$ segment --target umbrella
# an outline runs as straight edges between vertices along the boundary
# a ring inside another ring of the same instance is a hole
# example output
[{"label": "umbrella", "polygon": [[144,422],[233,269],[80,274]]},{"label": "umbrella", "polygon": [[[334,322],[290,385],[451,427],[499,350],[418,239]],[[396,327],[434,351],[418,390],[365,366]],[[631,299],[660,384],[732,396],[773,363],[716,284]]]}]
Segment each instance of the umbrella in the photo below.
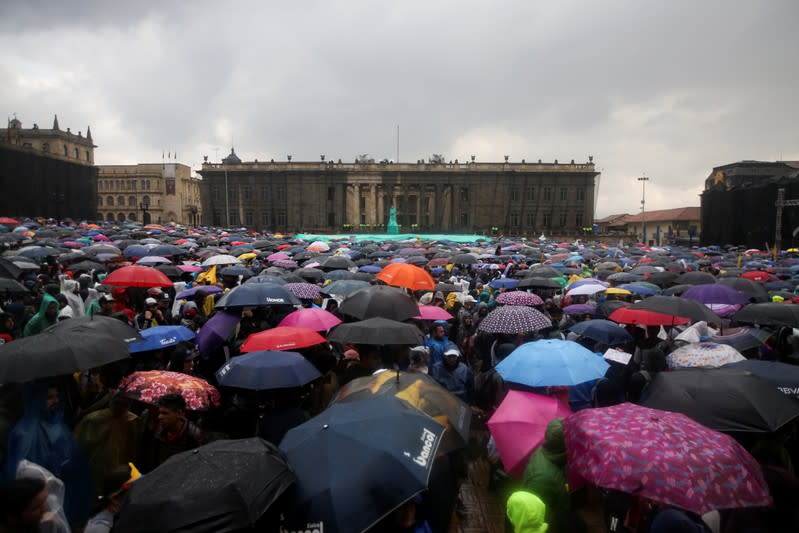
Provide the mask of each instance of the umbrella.
[{"label": "umbrella", "polygon": [[320,267],[325,270],[345,270],[356,267],[355,263],[350,259],[343,255],[337,255],[328,257],[321,263]]},{"label": "umbrella", "polygon": [[779,362],[751,359],[745,359],[745,360],[728,364],[724,368],[747,371],[769,382],[785,395],[799,399],[799,366]]},{"label": "umbrella", "polygon": [[154,268],[143,266],[132,265],[120,268],[114,271],[103,280],[103,284],[108,285],[125,287],[150,288],[171,287],[173,284],[166,275]]},{"label": "umbrella", "polygon": [[503,292],[496,297],[496,302],[505,305],[528,306],[532,307],[545,304],[543,301],[538,295],[522,291],[511,291],[509,292]]},{"label": "umbrella", "polygon": [[215,373],[219,385],[253,390],[266,390],[282,388],[301,387],[320,377],[319,371],[305,357],[298,353],[287,351],[254,351],[250,353],[232,358]]},{"label": "umbrella", "polygon": [[355,292],[370,286],[368,282],[360,280],[336,280],[320,290],[321,293],[329,295],[341,296],[346,297]]},{"label": "umbrella", "polygon": [[357,279],[355,273],[348,270],[333,270],[323,274],[322,278],[326,281],[330,281],[353,280]]},{"label": "umbrella", "polygon": [[24,249],[19,252],[19,255],[32,259],[42,259],[49,256],[54,256],[59,254],[63,251],[55,248],[47,247],[41,247],[37,246],[25,249]]},{"label": "umbrella", "polygon": [[439,320],[449,321],[455,319],[449,312],[442,308],[430,305],[419,305],[420,314],[413,318],[419,320],[430,320],[434,321]]},{"label": "umbrella", "polygon": [[627,343],[633,339],[632,335],[616,323],[608,320],[598,319],[581,321],[573,325],[568,329],[577,334],[608,346],[615,346]]},{"label": "umbrella", "polygon": [[120,390],[133,399],[149,404],[156,404],[161,397],[173,394],[179,394],[185,399],[187,410],[205,410],[212,406],[220,406],[220,396],[218,391],[205,380],[198,377],[176,372],[154,370],[135,372],[123,378],[119,385]]},{"label": "umbrella", "polygon": [[153,256],[174,256],[187,255],[189,251],[179,246],[168,244],[160,244],[162,245],[157,245],[149,249],[148,255]]},{"label": "umbrella", "polygon": [[162,256],[148,255],[137,260],[135,264],[139,265],[150,266],[172,264],[172,261]]},{"label": "umbrella", "polygon": [[319,344],[325,343],[327,340],[314,330],[300,327],[282,326],[250,334],[239,349],[243,352],[250,352],[266,350],[279,350],[283,351],[312,346]]},{"label": "umbrella", "polygon": [[4,292],[15,293],[25,293],[29,292],[27,288],[23,285],[14,279],[4,278],[0,278],[0,291]]},{"label": "umbrella", "polygon": [[282,527],[289,530],[317,529],[326,533],[359,533],[366,530],[407,500],[427,488],[428,480],[444,429],[436,421],[404,402],[391,396],[380,396],[366,401],[333,404],[319,415],[287,433],[280,445],[297,477],[297,482],[289,494]]},{"label": "umbrella", "polygon": [[104,272],[106,271],[106,267],[100,263],[95,262],[86,260],[71,264],[68,269],[74,273],[81,272],[89,272],[93,271]]},{"label": "umbrella", "polygon": [[376,317],[353,323],[344,323],[334,328],[328,336],[328,341],[342,343],[379,345],[417,345],[424,344],[424,337],[416,326],[380,317]]},{"label": "umbrella", "polygon": [[588,283],[569,289],[567,294],[570,296],[584,295],[588,296],[592,296],[600,292],[607,290],[607,287],[598,283]]},{"label": "umbrella", "polygon": [[228,266],[219,270],[219,274],[223,276],[231,276],[236,277],[240,276],[244,278],[249,278],[253,276],[253,272],[249,268],[242,266]]},{"label": "umbrella", "polygon": [[288,466],[282,453],[275,447],[262,439],[255,437],[241,440],[219,440],[201,447],[174,455],[151,472],[132,483],[114,526],[114,532],[126,533],[152,531],[190,531],[198,533],[219,533],[253,529],[256,522],[294,481],[295,477]]},{"label": "umbrella", "polygon": [[593,304],[586,303],[584,304],[573,304],[563,307],[563,312],[568,315],[594,315],[596,311],[596,306]]},{"label": "umbrella", "polygon": [[409,403],[416,408],[430,416],[446,428],[441,445],[441,451],[445,453],[467,446],[471,420],[471,410],[469,406],[427,374],[386,371],[371,376],[354,379],[341,388],[332,403],[341,402],[361,401],[380,395],[392,395]]},{"label": "umbrella", "polygon": [[533,387],[562,386],[575,385],[603,377],[609,366],[605,359],[573,341],[546,339],[522,344],[496,366],[496,370],[505,381]]},{"label": "umbrella", "polygon": [[320,308],[311,307],[313,308],[303,308],[292,312],[282,319],[278,326],[287,326],[305,328],[319,332],[324,331],[328,331],[342,322],[340,319],[333,314]]},{"label": "umbrella", "polygon": [[276,275],[262,273],[256,277],[252,277],[244,282],[248,284],[257,283],[267,283],[276,284],[281,286],[285,286],[288,282],[286,280]]},{"label": "umbrella", "polygon": [[751,280],[740,278],[722,278],[717,282],[720,284],[729,286],[745,294],[754,302],[768,302],[769,298],[767,292],[762,285]]},{"label": "umbrella", "polygon": [[200,290],[204,292],[208,295],[217,293],[222,292],[222,288],[214,285],[204,285],[200,286],[196,286],[186,290],[182,291],[175,296],[175,299],[178,300],[187,299],[193,297]]},{"label": "umbrella", "polygon": [[568,416],[571,411],[555,398],[524,391],[510,390],[487,423],[490,432],[493,437],[505,470],[514,477],[521,478],[530,456],[543,442],[547,425],[555,418]]},{"label": "umbrella", "polygon": [[200,265],[204,267],[209,267],[219,265],[234,265],[242,263],[239,259],[231,255],[224,254],[220,254],[209,257]]},{"label": "umbrella", "polygon": [[737,290],[729,286],[720,284],[706,284],[702,285],[696,285],[687,290],[682,293],[682,298],[696,301],[703,304],[718,304],[741,305],[749,303],[749,297]]},{"label": "umbrella", "polygon": [[772,501],[759,465],[749,453],[731,437],[704,427],[685,416],[626,403],[609,407],[583,410],[564,419],[564,429],[570,478],[583,479],[599,487],[621,491],[699,514],[718,509],[767,506]]},{"label": "umbrella", "polygon": [[765,343],[772,333],[764,329],[749,327],[741,327],[739,328],[729,328],[724,330],[724,335],[715,335],[709,338],[709,341],[721,344],[726,344],[731,346],[741,353],[751,349],[758,348]]},{"label": "umbrella", "polygon": [[553,280],[548,278],[534,277],[524,277],[516,287],[520,289],[525,288],[550,288],[559,289],[561,288],[561,284]]},{"label": "umbrella", "polygon": [[195,338],[196,334],[190,329],[180,325],[172,326],[156,326],[141,330],[140,334],[143,340],[134,342],[130,344],[129,349],[130,353],[136,353],[146,351],[162,349],[179,344],[180,342],[189,341]]},{"label": "umbrella", "polygon": [[502,306],[491,311],[479,324],[478,330],[490,333],[501,333],[512,334],[527,333],[552,327],[552,321],[539,311],[530,307],[518,306]]},{"label": "umbrella", "polygon": [[775,326],[773,327],[785,326],[795,328],[799,327],[799,305],[776,303],[758,303],[747,305],[732,316],[734,322],[752,324],[760,326]]},{"label": "umbrella", "polygon": [[745,359],[734,347],[724,344],[719,344],[712,342],[702,342],[698,343],[692,343],[678,348],[669,354],[666,359],[668,365],[670,369],[681,368],[717,368],[724,365],[744,360]]},{"label": "umbrella", "polygon": [[507,278],[497,278],[499,279],[492,280],[489,284],[489,286],[495,289],[513,289],[517,287],[519,283],[519,280]]},{"label": "umbrella", "polygon": [[427,290],[433,290],[436,285],[429,273],[421,268],[410,264],[396,263],[392,263],[383,268],[374,278],[392,286],[407,288],[412,291]]},{"label": "umbrella", "polygon": [[310,300],[314,300],[321,297],[320,289],[317,285],[309,283],[287,283],[284,288],[295,295],[297,298]]},{"label": "umbrella", "polygon": [[401,290],[393,287],[376,285],[368,287],[355,292],[345,299],[339,307],[341,313],[360,319],[379,317],[402,321],[420,315],[418,304]]},{"label": "umbrella", "polygon": [[608,318],[613,321],[622,324],[636,324],[652,326],[689,324],[691,322],[690,318],[674,316],[667,314],[641,309],[635,309],[631,307],[621,307],[611,312]]},{"label": "umbrella", "polygon": [[658,373],[645,390],[641,404],[649,407],[682,413],[707,427],[723,432],[773,432],[799,416],[799,403],[783,394],[770,383],[748,372],[727,368],[713,369],[685,369]]},{"label": "umbrella", "polygon": [[0,256],[0,277],[14,279],[18,279],[21,274],[22,274],[22,270],[14,263],[8,259]]},{"label": "umbrella", "polygon": [[220,299],[214,306],[218,309],[227,309],[249,307],[255,307],[277,305],[296,305],[300,303],[298,298],[281,286],[270,283],[247,283],[234,288]]},{"label": "umbrella", "polygon": [[676,280],[676,284],[700,285],[707,284],[715,284],[716,280],[714,276],[706,272],[696,271],[694,272],[686,272],[680,275]]},{"label": "umbrella", "polygon": [[313,282],[317,282],[323,279],[324,273],[322,270],[314,268],[300,268],[293,273],[304,279],[309,280]]},{"label": "umbrella", "polygon": [[0,217],[0,224],[5,225],[15,225],[13,226],[19,225],[19,221],[13,218],[7,217]]},{"label": "umbrella", "polygon": [[135,330],[121,321],[106,317],[95,316],[70,319],[51,326],[38,334],[18,339],[13,342],[0,345],[0,383],[24,382],[41,378],[70,374],[76,371],[86,370],[128,358],[128,343],[140,338]]},{"label": "umbrella", "polygon": [[472,254],[459,254],[452,256],[449,262],[453,264],[462,265],[468,265],[475,264],[479,262],[478,258]]},{"label": "umbrella", "polygon": [[196,342],[201,356],[206,357],[210,356],[212,352],[224,344],[226,340],[232,333],[241,320],[240,312],[234,311],[220,311],[215,313],[201,328],[196,338]]},{"label": "umbrella", "polygon": [[721,319],[707,307],[695,301],[672,296],[653,296],[632,304],[630,309],[635,310],[647,310],[670,315],[677,317],[686,317],[696,321],[704,321],[717,324],[722,323]]}]

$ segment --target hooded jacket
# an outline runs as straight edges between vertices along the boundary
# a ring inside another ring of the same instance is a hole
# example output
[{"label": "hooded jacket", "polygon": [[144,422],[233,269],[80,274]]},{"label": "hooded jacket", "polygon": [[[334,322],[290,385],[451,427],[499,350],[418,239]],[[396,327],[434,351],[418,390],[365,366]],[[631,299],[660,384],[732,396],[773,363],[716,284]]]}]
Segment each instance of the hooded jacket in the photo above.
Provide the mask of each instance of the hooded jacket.
[{"label": "hooded jacket", "polygon": [[[23,333],[25,337],[40,333],[40,332],[57,322],[58,311],[60,311],[60,306],[56,298],[48,293],[44,293],[39,310],[28,322],[25,327]],[[56,304],[56,312],[51,321],[46,316],[46,310],[50,304]]]},{"label": "hooded jacket", "polygon": [[523,488],[539,496],[546,506],[547,512],[547,522],[552,525],[553,532],[565,531],[564,525],[570,522],[569,517],[571,504],[567,486],[566,465],[566,449],[563,431],[563,421],[560,417],[548,423],[543,444],[532,456],[524,472],[523,481]]},{"label": "hooded jacket", "polygon": [[523,491],[516,491],[509,498],[506,507],[506,514],[514,529],[514,533],[544,533],[548,530],[548,525],[545,520],[546,512],[546,506],[542,500],[534,494]]}]

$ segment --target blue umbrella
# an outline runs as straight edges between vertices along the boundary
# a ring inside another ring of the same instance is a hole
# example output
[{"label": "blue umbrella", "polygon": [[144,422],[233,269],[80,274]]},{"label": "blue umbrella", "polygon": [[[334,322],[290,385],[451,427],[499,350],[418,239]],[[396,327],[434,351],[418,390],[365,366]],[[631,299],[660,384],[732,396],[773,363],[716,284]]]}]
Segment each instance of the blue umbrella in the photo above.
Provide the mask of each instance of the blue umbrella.
[{"label": "blue umbrella", "polygon": [[496,370],[505,381],[533,387],[560,386],[570,386],[603,377],[609,365],[604,359],[575,342],[559,340],[539,340],[521,345],[496,366]]},{"label": "blue umbrella", "polygon": [[502,289],[500,288],[509,289],[513,289],[517,287],[520,281],[516,279],[506,278],[500,278],[498,279],[492,280],[489,284],[492,288],[497,289]]},{"label": "blue umbrella", "polygon": [[235,357],[222,366],[216,373],[217,380],[220,385],[253,390],[264,390],[295,387],[300,387],[322,376],[315,366],[299,353],[284,351],[258,351]]},{"label": "blue umbrella", "polygon": [[213,294],[218,293],[223,291],[220,287],[212,285],[200,285],[182,291],[176,295],[175,299],[178,300],[186,299],[194,296],[197,291],[201,290],[208,294]]},{"label": "blue umbrella", "polygon": [[638,285],[631,283],[621,285],[618,287],[627,290],[635,294],[646,296],[652,296],[660,293],[659,292],[650,287]]},{"label": "blue umbrella", "polygon": [[580,322],[575,324],[568,329],[579,335],[609,346],[613,346],[620,345],[632,340],[632,335],[623,328],[614,322],[602,319],[595,319]]},{"label": "blue umbrella", "polygon": [[249,278],[253,276],[252,270],[246,267],[242,266],[229,266],[220,270],[220,274],[224,276],[241,276],[245,278]]},{"label": "blue umbrella", "polygon": [[150,249],[150,247],[143,245],[130,245],[125,248],[123,252],[124,256],[129,259],[133,257],[143,257],[147,256]]},{"label": "blue umbrella", "polygon": [[374,265],[364,265],[358,268],[359,272],[375,273],[379,272],[383,269],[381,267]]},{"label": "blue umbrella", "polygon": [[196,334],[191,330],[183,326],[156,326],[139,331],[143,340],[135,341],[129,345],[129,353],[135,353],[161,349],[176,345],[181,342],[189,341],[195,338]]},{"label": "blue umbrella", "polygon": [[390,394],[363,401],[335,403],[314,418],[290,430],[281,441],[280,446],[297,478],[284,511],[283,529],[305,531],[316,530],[334,533],[365,531],[409,499],[427,488],[429,477],[444,429],[439,423],[407,403]]}]

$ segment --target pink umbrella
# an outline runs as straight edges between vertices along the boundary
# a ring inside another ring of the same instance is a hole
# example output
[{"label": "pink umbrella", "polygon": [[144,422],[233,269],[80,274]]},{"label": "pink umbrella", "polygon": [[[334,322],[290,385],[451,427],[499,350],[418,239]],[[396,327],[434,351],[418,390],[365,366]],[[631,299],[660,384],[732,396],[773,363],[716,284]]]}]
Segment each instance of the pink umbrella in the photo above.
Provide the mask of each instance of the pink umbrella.
[{"label": "pink umbrella", "polygon": [[331,313],[320,308],[303,308],[288,314],[279,324],[279,326],[301,327],[317,331],[328,331],[342,322],[340,319]]},{"label": "pink umbrella", "polygon": [[414,317],[414,319],[421,320],[452,320],[454,317],[448,312],[440,307],[428,305],[419,305],[420,315]]},{"label": "pink umbrella", "polygon": [[543,442],[547,425],[555,418],[568,416],[572,411],[555,398],[530,392],[510,390],[496,411],[488,421],[488,427],[494,439],[506,472],[517,478],[521,478],[530,457]]},{"label": "pink umbrella", "polygon": [[285,260],[290,260],[290,256],[287,254],[282,252],[278,252],[272,254],[267,257],[267,261],[271,262]]},{"label": "pink umbrella", "polygon": [[197,272],[202,272],[203,268],[199,266],[195,265],[177,265],[177,268],[184,272],[192,273]]},{"label": "pink umbrella", "polygon": [[498,295],[496,299],[497,303],[505,305],[532,306],[542,305],[545,303],[538,295],[521,291],[511,291],[509,292],[504,292]]},{"label": "pink umbrella", "polygon": [[98,234],[94,236],[91,238],[95,241],[110,241],[110,238],[102,234]]}]

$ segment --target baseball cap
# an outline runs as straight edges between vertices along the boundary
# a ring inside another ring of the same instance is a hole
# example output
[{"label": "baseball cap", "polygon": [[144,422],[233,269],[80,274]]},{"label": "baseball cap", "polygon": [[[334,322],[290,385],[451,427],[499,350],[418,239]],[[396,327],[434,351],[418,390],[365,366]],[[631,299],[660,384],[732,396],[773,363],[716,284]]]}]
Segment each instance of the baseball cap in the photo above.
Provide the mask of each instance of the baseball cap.
[{"label": "baseball cap", "polygon": [[111,302],[115,301],[115,298],[109,293],[105,293],[107,294],[103,294],[100,298],[100,301]]},{"label": "baseball cap", "polygon": [[452,348],[447,350],[442,354],[446,357],[447,356],[453,356],[457,357],[461,356],[459,350]]},{"label": "baseball cap", "polygon": [[153,305],[157,305],[157,303],[158,303],[156,299],[151,297],[147,297],[149,298],[146,298],[145,303],[147,306]]}]

